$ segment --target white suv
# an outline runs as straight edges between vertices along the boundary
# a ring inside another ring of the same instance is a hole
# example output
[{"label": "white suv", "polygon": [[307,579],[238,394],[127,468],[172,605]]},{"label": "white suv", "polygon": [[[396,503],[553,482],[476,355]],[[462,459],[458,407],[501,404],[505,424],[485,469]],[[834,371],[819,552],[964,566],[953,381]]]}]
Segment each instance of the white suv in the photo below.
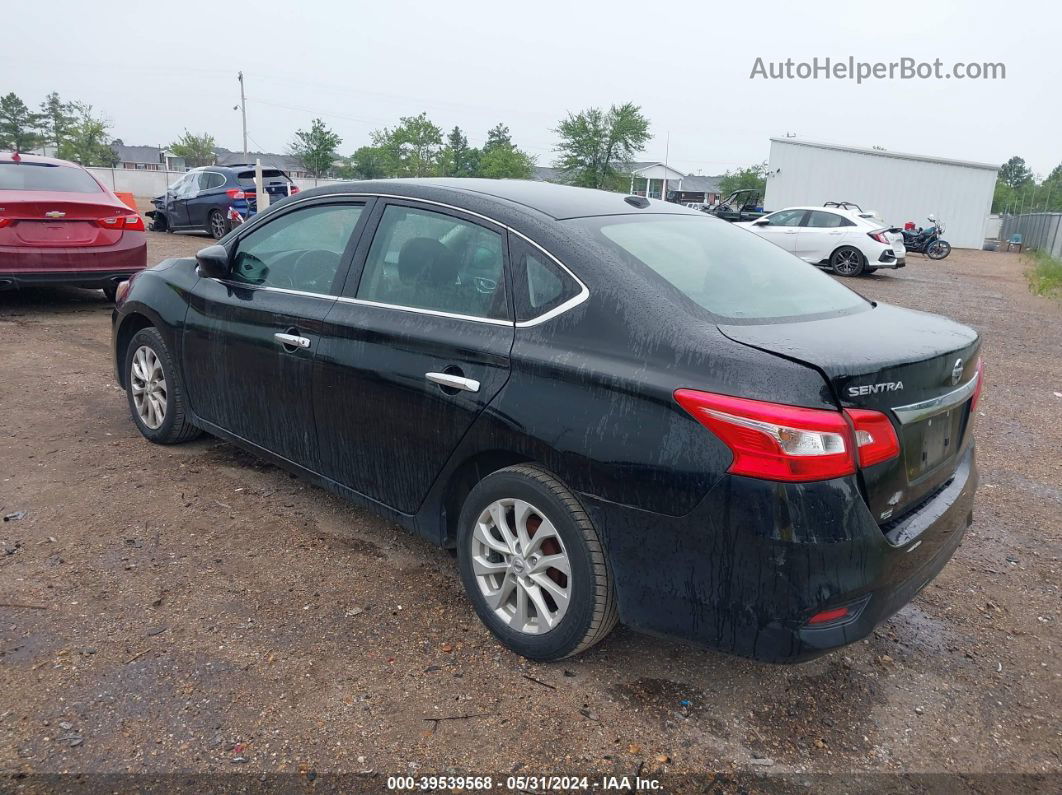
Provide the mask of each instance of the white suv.
[{"label": "white suv", "polygon": [[823,267],[829,267],[840,276],[856,276],[883,268],[904,268],[906,253],[902,235],[898,229],[880,225],[882,221],[871,214],[842,208],[827,207],[795,207],[774,212],[752,221],[735,224],[771,241],[808,262]]}]

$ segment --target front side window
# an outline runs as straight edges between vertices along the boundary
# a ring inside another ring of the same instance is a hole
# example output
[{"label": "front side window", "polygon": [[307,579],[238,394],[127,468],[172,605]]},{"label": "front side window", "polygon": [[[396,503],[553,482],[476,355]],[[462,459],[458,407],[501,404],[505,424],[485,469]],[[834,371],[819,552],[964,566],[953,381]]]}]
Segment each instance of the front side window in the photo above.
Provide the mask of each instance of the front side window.
[{"label": "front side window", "polygon": [[423,309],[480,318],[507,319],[509,314],[505,275],[502,235],[488,228],[450,215],[398,205],[388,205],[384,211],[369,251],[356,295],[359,299],[403,307]]},{"label": "front side window", "polygon": [[281,288],[321,294],[330,294],[346,247],[364,209],[362,205],[321,205],[288,212],[255,229],[239,240],[229,279],[249,285]]},{"label": "front side window", "polygon": [[853,222],[836,213],[821,211],[811,211],[806,226],[818,228],[835,228],[847,226],[855,226]]},{"label": "front side window", "polygon": [[797,257],[749,231],[717,219],[666,215],[649,215],[574,219],[597,240],[615,253],[618,261],[633,267],[647,267],[692,301],[720,319],[757,322],[847,313],[870,307],[867,301]]},{"label": "front side window", "polygon": [[764,217],[770,226],[798,226],[800,223],[806,211],[802,209],[795,209],[793,210],[783,210]]}]

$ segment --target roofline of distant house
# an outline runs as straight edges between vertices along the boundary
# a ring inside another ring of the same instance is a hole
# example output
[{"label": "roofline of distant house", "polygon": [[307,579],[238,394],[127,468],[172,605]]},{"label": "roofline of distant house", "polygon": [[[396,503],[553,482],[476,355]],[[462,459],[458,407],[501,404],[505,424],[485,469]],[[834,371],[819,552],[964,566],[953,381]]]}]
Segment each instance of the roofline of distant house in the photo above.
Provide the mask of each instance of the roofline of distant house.
[{"label": "roofline of distant house", "polygon": [[863,154],[884,157],[975,168],[997,171],[1001,166],[986,163],[935,157],[877,149],[856,147],[803,139],[779,137],[771,137],[769,141],[779,143]]}]

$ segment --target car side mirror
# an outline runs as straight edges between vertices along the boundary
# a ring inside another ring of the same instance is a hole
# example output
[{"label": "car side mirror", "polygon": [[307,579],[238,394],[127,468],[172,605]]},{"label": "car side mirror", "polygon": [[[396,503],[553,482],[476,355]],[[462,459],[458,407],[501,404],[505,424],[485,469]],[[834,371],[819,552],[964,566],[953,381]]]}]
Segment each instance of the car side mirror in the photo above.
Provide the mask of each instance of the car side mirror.
[{"label": "car side mirror", "polygon": [[215,244],[202,249],[196,254],[197,268],[199,275],[206,278],[223,278],[229,274],[230,266],[229,254],[225,247]]},{"label": "car side mirror", "polygon": [[757,226],[765,226],[770,224],[770,221],[763,219],[758,219],[752,223]]}]

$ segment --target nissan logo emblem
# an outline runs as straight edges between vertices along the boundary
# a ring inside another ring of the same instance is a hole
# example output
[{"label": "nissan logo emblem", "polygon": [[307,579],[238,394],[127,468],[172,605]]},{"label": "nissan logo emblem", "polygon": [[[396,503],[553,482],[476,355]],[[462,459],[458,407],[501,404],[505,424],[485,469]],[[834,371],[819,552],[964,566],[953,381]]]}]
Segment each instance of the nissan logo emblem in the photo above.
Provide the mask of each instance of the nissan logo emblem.
[{"label": "nissan logo emblem", "polygon": [[963,358],[958,358],[955,362],[951,372],[951,384],[954,385],[958,384],[962,377],[963,373]]}]

